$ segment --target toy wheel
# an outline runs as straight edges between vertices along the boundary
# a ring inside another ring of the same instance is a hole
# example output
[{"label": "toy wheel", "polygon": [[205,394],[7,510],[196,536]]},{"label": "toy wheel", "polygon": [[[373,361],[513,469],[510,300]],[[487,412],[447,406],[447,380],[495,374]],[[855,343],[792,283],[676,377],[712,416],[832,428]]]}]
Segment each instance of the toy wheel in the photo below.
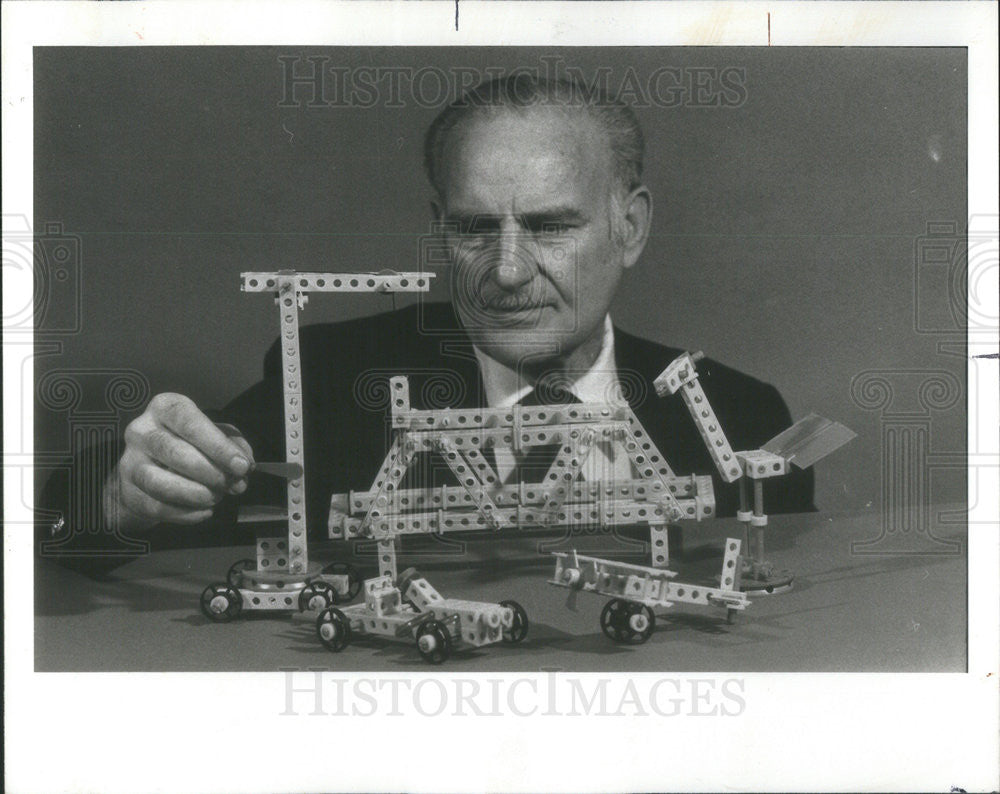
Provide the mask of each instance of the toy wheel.
[{"label": "toy wheel", "polygon": [[649,607],[620,599],[613,599],[603,608],[600,619],[601,627],[604,634],[617,642],[639,644],[645,642],[652,634],[655,627],[655,617]]},{"label": "toy wheel", "polygon": [[739,615],[739,610],[732,608],[727,608],[727,614],[726,619],[728,624],[732,625],[737,623],[738,613]]},{"label": "toy wheel", "polygon": [[242,584],[242,573],[248,570],[256,570],[257,565],[257,561],[253,559],[241,559],[233,564],[227,573],[227,582],[230,587],[237,588]]},{"label": "toy wheel", "polygon": [[226,622],[232,620],[240,614],[243,604],[241,595],[237,589],[225,583],[217,583],[207,586],[201,595],[200,602],[201,611],[209,619],[215,622]]},{"label": "toy wheel", "polygon": [[340,652],[351,642],[351,629],[349,621],[342,611],[331,606],[324,609],[316,619],[316,633],[321,642],[329,651]]},{"label": "toy wheel", "polygon": [[421,624],[416,633],[417,648],[423,659],[432,664],[441,664],[450,656],[452,648],[451,636],[443,624],[437,620],[431,619]]},{"label": "toy wheel", "polygon": [[339,575],[347,575],[348,579],[348,592],[343,596],[335,590],[333,604],[352,601],[360,593],[362,586],[362,578],[357,568],[349,563],[336,562],[327,566],[322,570],[321,574]]},{"label": "toy wheel", "polygon": [[311,610],[320,610],[337,603],[337,595],[335,590],[329,583],[319,580],[308,582],[299,594],[298,605],[300,611]]},{"label": "toy wheel", "polygon": [[510,608],[513,612],[513,621],[511,627],[502,631],[502,641],[511,644],[520,642],[526,637],[529,627],[529,621],[525,610],[519,603],[513,600],[505,600],[500,602],[500,606]]}]

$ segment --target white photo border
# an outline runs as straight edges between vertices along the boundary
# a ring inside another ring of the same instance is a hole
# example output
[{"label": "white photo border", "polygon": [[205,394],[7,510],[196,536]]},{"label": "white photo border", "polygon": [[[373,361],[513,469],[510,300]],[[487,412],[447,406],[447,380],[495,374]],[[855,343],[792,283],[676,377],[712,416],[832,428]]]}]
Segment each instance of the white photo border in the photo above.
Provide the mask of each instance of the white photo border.
[{"label": "white photo border", "polygon": [[[44,674],[34,673],[32,533],[4,531],[6,780],[9,791],[346,791],[873,790],[992,790],[998,780],[998,627],[1000,623],[997,461],[997,360],[969,359],[970,411],[976,410],[977,454],[985,462],[986,487],[977,487],[970,472],[969,596],[968,672],[964,674],[762,674],[671,676],[688,693],[683,715],[574,717],[538,701],[531,717],[507,708],[502,716],[465,719],[447,712],[432,720],[413,708],[405,718],[381,713],[359,725],[349,716],[285,715],[290,677],[284,674]],[[32,217],[32,46],[74,45],[536,45],[963,46],[969,49],[969,214],[997,218],[997,4],[987,2],[643,3],[329,2],[178,2],[4,2],[3,7],[3,213]],[[22,380],[31,347],[4,340],[4,439],[19,437],[33,422],[31,387]],[[691,688],[697,679],[729,686],[731,715],[693,720]],[[20,501],[22,469],[5,465],[5,516],[13,526],[30,524],[32,518]],[[547,675],[470,675],[485,687],[500,679],[503,694],[547,692]],[[996,354],[996,337],[970,346],[970,356]],[[628,677],[647,692],[658,676],[643,673]],[[449,688],[456,675],[398,677],[433,680]],[[576,678],[594,685],[602,675],[580,675]]]}]

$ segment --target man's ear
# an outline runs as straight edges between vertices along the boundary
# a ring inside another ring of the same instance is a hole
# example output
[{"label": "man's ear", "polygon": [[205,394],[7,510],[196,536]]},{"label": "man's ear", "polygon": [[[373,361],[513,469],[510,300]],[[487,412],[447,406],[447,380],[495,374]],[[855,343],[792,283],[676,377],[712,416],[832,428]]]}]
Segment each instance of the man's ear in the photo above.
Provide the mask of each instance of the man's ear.
[{"label": "man's ear", "polygon": [[651,228],[652,210],[652,197],[650,192],[643,184],[633,189],[622,201],[619,210],[621,214],[619,218],[623,253],[623,267],[628,268],[635,264],[644,249]]}]

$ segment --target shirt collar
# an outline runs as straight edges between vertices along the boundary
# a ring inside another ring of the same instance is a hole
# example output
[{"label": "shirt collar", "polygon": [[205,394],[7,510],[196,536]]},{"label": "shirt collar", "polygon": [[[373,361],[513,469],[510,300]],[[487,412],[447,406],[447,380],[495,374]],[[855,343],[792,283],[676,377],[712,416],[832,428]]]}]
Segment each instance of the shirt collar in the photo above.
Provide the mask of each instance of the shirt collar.
[{"label": "shirt collar", "polygon": [[[614,349],[614,333],[610,315],[605,315],[601,350],[590,368],[575,378],[569,389],[581,402],[610,403],[625,403],[618,380]],[[474,345],[474,350],[480,367],[488,405],[492,407],[508,407],[518,402],[534,388],[532,383],[523,381],[517,371],[499,362]]]}]

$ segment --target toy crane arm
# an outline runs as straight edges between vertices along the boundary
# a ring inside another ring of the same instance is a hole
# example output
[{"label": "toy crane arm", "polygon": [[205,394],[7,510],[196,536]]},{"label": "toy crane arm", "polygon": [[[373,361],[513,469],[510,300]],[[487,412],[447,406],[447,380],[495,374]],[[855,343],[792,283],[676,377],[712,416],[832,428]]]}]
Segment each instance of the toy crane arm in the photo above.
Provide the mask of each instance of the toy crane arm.
[{"label": "toy crane arm", "polygon": [[[767,524],[763,501],[763,480],[787,474],[792,461],[800,468],[806,468],[852,439],[856,435],[843,425],[812,414],[801,420],[763,445],[762,449],[734,452],[727,439],[698,381],[695,363],[703,357],[702,353],[684,353],[672,362],[653,382],[659,397],[680,391],[723,480],[729,483],[739,480],[740,505],[736,514],[737,520],[746,526],[750,557],[745,561],[741,571],[747,592],[774,593],[791,586],[792,576],[786,572],[776,573],[770,563],[765,560],[763,532]],[[750,510],[748,481],[753,483],[753,506]]]},{"label": "toy crane arm", "polygon": [[654,381],[654,387],[658,395],[663,396],[681,391],[685,403],[696,425],[723,480],[728,483],[734,482],[743,475],[743,470],[699,382],[695,364],[705,356],[699,351],[692,354],[685,353],[675,359]]}]

